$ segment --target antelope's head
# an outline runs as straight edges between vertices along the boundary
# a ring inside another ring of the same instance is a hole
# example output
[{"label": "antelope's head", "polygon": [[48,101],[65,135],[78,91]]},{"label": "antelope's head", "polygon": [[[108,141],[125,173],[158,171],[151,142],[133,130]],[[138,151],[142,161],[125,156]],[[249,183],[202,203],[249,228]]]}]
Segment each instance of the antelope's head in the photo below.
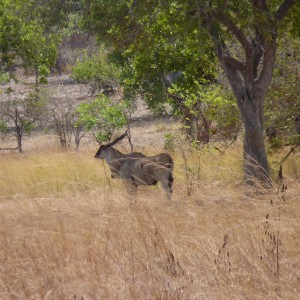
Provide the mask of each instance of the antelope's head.
[{"label": "antelope's head", "polygon": [[105,159],[108,155],[112,146],[114,145],[124,138],[128,133],[128,129],[127,129],[124,134],[117,138],[113,141],[107,144],[103,145],[100,146],[97,152],[94,157],[98,159]]}]

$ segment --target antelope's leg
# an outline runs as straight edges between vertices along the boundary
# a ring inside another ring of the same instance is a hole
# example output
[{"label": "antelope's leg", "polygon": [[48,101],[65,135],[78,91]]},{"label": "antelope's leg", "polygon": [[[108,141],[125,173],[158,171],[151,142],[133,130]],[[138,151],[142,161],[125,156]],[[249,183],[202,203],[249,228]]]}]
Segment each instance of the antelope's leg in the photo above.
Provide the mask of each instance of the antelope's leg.
[{"label": "antelope's leg", "polygon": [[171,200],[172,198],[172,192],[173,192],[172,188],[173,184],[173,177],[172,173],[170,173],[167,179],[161,180],[161,182],[160,183],[162,188],[165,193],[168,200]]}]

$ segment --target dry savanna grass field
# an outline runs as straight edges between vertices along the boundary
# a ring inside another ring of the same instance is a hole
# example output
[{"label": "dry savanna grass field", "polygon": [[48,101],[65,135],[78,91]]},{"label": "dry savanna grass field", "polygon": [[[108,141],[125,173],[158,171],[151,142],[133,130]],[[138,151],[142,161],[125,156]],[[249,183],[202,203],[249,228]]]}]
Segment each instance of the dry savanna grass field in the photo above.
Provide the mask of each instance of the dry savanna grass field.
[{"label": "dry savanna grass field", "polygon": [[[125,191],[120,181],[111,179],[108,167],[100,161],[93,159],[97,146],[84,147],[78,152],[65,152],[56,148],[25,151],[25,154],[0,153],[0,299],[254,299],[299,299],[300,289],[300,219],[299,152],[290,157],[284,168],[286,189],[276,182],[273,189],[259,193],[248,190],[243,184],[241,166],[241,145],[237,144],[227,149],[224,155],[213,149],[195,152],[175,150],[173,154],[175,162],[174,198],[171,202],[166,201],[159,187],[145,187],[139,190],[137,205],[131,209]],[[145,153],[154,153],[162,150],[151,146]]]}]

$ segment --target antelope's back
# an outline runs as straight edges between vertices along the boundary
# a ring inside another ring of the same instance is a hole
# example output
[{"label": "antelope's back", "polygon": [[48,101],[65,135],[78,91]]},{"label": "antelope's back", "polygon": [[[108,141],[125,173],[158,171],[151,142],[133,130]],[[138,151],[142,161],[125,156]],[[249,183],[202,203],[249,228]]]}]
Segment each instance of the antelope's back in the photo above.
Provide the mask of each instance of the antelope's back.
[{"label": "antelope's back", "polygon": [[160,154],[153,156],[148,157],[148,159],[152,162],[164,167],[172,171],[173,171],[174,163],[173,159],[169,154],[165,153],[160,153]]},{"label": "antelope's back", "polygon": [[137,174],[140,168],[141,164],[141,160],[146,157],[141,153],[139,152],[131,152],[133,153],[125,154],[124,154],[120,161],[121,166],[120,167],[120,171],[123,175],[124,177],[129,176],[129,177],[134,174]]}]

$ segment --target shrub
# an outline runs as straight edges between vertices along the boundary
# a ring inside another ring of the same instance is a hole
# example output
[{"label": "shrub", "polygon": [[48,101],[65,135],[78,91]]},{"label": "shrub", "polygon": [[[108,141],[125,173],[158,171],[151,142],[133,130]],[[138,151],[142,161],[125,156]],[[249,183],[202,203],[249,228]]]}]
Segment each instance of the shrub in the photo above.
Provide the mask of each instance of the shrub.
[{"label": "shrub", "polygon": [[85,53],[82,60],[76,63],[72,70],[72,77],[80,83],[92,83],[96,86],[97,90],[106,86],[114,86],[118,85],[120,71],[116,65],[110,62],[107,56],[108,52],[102,48],[95,54],[89,56]]}]

